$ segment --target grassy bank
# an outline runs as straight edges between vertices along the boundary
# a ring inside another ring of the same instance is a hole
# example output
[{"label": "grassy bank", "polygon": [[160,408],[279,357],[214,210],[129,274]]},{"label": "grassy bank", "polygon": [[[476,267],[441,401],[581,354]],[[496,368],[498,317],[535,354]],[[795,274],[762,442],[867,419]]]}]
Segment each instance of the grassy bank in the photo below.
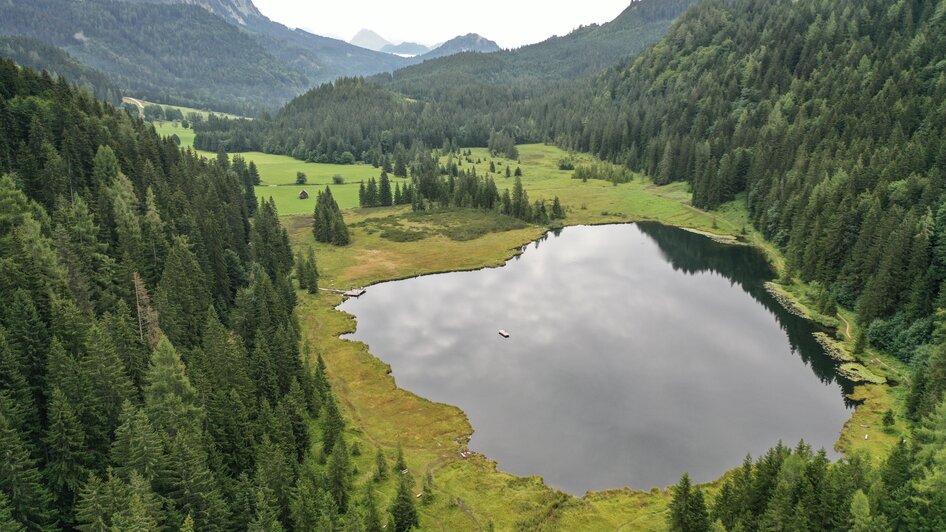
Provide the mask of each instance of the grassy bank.
[{"label": "grassy bank", "polygon": [[[320,349],[351,424],[351,437],[363,449],[381,448],[392,458],[399,440],[404,447],[410,468],[418,480],[431,470],[437,495],[434,504],[421,507],[423,529],[480,530],[492,523],[497,529],[624,530],[663,530],[670,496],[668,489],[616,490],[573,497],[548,487],[537,478],[520,478],[498,471],[495,464],[484,456],[460,457],[472,428],[463,412],[452,406],[431,402],[397,386],[388,366],[371,354],[367,345],[338,338],[355,328],[354,318],[333,308],[342,300],[335,295],[301,296],[300,314],[308,339]],[[418,215],[403,207],[397,208],[348,210],[344,213],[352,234],[352,245],[340,249],[315,243],[311,236],[309,217],[288,217],[293,243],[300,250],[312,245],[317,251],[323,287],[347,288],[430,273],[498,266],[517,253],[520,246],[540,236],[544,229],[533,226],[513,227],[494,222],[497,216],[468,210]],[[520,161],[501,161],[522,167],[524,184],[531,199],[559,197],[568,210],[568,224],[590,224],[652,220],[714,234],[758,241],[758,236],[746,229],[746,214],[734,203],[711,215],[689,206],[685,184],[657,187],[640,180],[616,186],[606,182],[573,180],[569,171],[557,170],[562,151],[550,146],[521,146]],[[863,424],[880,432],[866,441],[875,449],[889,445],[879,421],[886,407],[859,408],[839,439],[839,449],[863,448]],[[857,388],[863,399],[885,406],[893,399],[885,386]],[[474,157],[481,158],[478,173],[489,166],[487,150],[474,150]],[[392,484],[379,490],[379,498],[387,502],[393,495]],[[370,457],[360,457],[359,471],[371,471]],[[479,228],[474,235],[450,230],[456,227]],[[710,496],[715,492],[715,484],[707,486]],[[505,177],[496,176],[502,189]]]}]

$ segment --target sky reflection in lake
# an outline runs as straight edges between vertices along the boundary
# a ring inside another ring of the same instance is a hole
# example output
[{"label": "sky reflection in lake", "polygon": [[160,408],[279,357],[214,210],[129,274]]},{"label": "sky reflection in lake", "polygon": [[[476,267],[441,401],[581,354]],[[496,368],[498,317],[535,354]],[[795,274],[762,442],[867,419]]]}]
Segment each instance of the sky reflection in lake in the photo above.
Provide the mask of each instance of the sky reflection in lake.
[{"label": "sky reflection in lake", "polygon": [[[624,486],[643,488],[672,484],[686,470],[697,482],[708,481],[740,463],[747,452],[757,455],[781,440],[792,445],[802,438],[816,447],[831,449],[848,412],[832,363],[812,337],[813,325],[784,311],[762,288],[770,274],[763,258],[753,249],[721,245],[682,230],[651,224],[571,227],[538,243],[503,268],[430,276],[372,286],[363,298],[346,302],[341,308],[357,317],[359,330],[349,337],[369,344],[372,353],[391,365],[398,385],[429,399],[459,406],[467,413],[475,431],[469,447],[497,460],[501,469],[520,475],[540,475],[552,486],[574,493]],[[512,338],[499,337],[498,329],[508,330]]]}]

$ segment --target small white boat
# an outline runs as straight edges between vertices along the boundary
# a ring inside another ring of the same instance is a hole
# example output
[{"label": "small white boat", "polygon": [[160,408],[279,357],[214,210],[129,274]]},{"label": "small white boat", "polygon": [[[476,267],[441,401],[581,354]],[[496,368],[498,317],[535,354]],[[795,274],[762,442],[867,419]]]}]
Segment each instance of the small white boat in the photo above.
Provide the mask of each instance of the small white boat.
[{"label": "small white boat", "polygon": [[506,331],[501,329],[498,333],[501,336],[505,338],[509,338],[510,336],[510,334]]}]

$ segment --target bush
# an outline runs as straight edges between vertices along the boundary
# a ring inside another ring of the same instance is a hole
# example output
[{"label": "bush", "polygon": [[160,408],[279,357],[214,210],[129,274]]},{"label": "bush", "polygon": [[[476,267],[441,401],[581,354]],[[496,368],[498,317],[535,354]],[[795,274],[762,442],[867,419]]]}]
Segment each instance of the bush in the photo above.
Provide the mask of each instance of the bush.
[{"label": "bush", "polygon": [[299,185],[303,185],[307,183],[307,177],[305,173],[300,171],[296,173],[296,184]]},{"label": "bush", "polygon": [[333,184],[335,184],[339,185],[344,184],[345,180],[343,176],[339,174],[335,174],[332,178]]}]

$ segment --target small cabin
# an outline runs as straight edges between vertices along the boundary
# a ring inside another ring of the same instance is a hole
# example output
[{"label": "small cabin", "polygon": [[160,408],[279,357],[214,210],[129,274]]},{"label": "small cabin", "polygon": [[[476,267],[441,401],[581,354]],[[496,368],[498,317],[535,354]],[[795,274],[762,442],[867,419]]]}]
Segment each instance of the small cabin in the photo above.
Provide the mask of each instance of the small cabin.
[{"label": "small cabin", "polygon": [[300,191],[299,195],[299,199],[301,200],[305,200],[309,198],[309,194],[306,189],[305,191],[304,189]]},{"label": "small cabin", "polygon": [[510,336],[510,335],[507,331],[503,330],[499,330],[499,335],[503,337],[504,338],[509,338]]}]

